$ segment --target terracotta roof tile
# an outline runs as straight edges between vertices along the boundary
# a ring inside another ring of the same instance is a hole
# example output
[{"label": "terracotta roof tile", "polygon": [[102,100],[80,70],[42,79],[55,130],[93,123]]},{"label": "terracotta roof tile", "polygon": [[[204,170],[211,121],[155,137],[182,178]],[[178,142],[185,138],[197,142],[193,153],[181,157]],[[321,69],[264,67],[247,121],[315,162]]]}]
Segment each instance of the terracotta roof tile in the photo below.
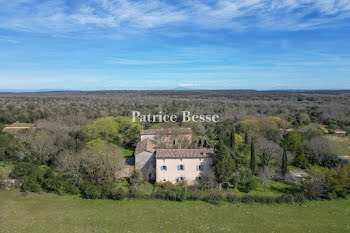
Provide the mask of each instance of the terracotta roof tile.
[{"label": "terracotta roof tile", "polygon": [[189,128],[170,128],[168,129],[155,129],[145,130],[141,130],[140,134],[143,135],[164,135],[181,134],[192,134],[192,130]]},{"label": "terracotta roof tile", "polygon": [[146,139],[138,143],[136,147],[135,152],[134,154],[136,155],[144,151],[152,152],[153,154],[155,146],[157,145],[156,142],[150,139]]},{"label": "terracotta roof tile", "polygon": [[156,152],[156,158],[202,158],[209,157],[213,155],[213,149],[157,149]]}]

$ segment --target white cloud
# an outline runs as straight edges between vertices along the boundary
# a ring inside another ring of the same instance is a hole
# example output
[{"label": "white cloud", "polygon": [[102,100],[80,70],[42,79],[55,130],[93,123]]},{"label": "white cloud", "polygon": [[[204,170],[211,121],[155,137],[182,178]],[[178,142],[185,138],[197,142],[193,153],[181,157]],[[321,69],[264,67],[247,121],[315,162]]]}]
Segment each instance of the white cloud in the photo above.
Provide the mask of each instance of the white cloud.
[{"label": "white cloud", "polygon": [[0,12],[0,28],[28,31],[51,33],[63,33],[85,31],[92,31],[106,28],[128,33],[136,31],[174,26],[174,31],[180,31],[189,26],[205,29],[217,29],[246,30],[252,29],[271,30],[299,30],[333,26],[337,23],[345,23],[345,19],[350,18],[350,0],[228,0],[218,0],[214,1],[204,0],[191,0],[175,2],[160,0],[96,0],[74,1],[74,7],[66,4],[64,0],[48,0],[44,1],[28,0],[18,0],[14,1],[0,0],[1,7]]}]

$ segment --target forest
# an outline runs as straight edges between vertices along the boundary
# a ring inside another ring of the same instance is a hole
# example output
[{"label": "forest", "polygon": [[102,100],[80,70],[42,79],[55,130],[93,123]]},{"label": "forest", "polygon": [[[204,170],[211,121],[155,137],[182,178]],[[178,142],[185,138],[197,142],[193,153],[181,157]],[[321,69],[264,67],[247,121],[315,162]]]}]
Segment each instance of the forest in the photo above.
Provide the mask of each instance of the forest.
[{"label": "forest", "polygon": [[[25,192],[48,192],[78,194],[88,199],[102,198],[113,199],[134,198],[179,200],[202,200],[217,204],[224,200],[228,202],[289,202],[319,199],[347,198],[350,192],[350,167],[347,157],[350,153],[350,91],[268,91],[239,90],[235,91],[107,91],[85,92],[9,93],[0,93],[0,188],[18,188]],[[194,142],[199,143],[206,141],[215,150],[213,169],[213,173],[204,179],[195,187],[189,187],[185,184],[158,184],[144,179],[136,172],[126,179],[117,179],[114,174],[125,165],[125,159],[131,156],[140,137],[139,133],[141,129],[166,128],[171,127],[189,127],[195,133]],[[178,122],[151,123],[147,122],[131,122],[132,111],[138,111],[144,114],[156,114],[160,112],[177,116]],[[219,122],[182,122],[182,111],[187,111],[197,115],[220,115]],[[303,178],[297,178],[298,174],[302,174]]]}]

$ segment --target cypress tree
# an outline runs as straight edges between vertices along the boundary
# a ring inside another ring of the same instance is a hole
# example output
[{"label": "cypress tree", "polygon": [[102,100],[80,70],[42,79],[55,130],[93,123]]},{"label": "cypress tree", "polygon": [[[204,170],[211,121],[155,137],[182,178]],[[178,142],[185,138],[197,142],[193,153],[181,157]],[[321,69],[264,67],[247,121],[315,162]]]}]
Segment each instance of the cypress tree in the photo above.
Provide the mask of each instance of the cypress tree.
[{"label": "cypress tree", "polygon": [[213,163],[214,171],[214,172],[219,183],[223,183],[229,181],[234,171],[235,165],[235,163],[230,154],[227,148],[222,141],[219,141],[216,145],[214,149]]},{"label": "cypress tree", "polygon": [[287,155],[287,151],[286,147],[284,147],[284,151],[282,157],[282,165],[281,169],[282,171],[282,175],[284,176],[286,175],[288,171],[287,162],[288,160]]},{"label": "cypress tree", "polygon": [[244,144],[248,144],[249,143],[248,132],[247,130],[245,133]]},{"label": "cypress tree", "polygon": [[232,129],[230,139],[230,147],[234,152],[235,148],[235,133],[234,129]]},{"label": "cypress tree", "polygon": [[252,174],[255,174],[256,172],[256,159],[255,150],[254,139],[252,139],[251,146],[251,153],[250,168],[252,172]]}]

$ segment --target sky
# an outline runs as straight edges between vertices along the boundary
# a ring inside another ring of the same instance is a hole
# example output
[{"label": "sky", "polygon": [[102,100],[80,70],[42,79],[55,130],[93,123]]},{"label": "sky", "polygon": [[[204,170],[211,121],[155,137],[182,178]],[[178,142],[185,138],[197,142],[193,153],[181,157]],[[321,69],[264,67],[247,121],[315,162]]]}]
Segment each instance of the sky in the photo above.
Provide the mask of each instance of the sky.
[{"label": "sky", "polygon": [[181,88],[200,89],[350,89],[350,0],[184,0],[139,0],[0,0],[0,90],[34,90],[47,89],[70,90],[151,90]]}]

